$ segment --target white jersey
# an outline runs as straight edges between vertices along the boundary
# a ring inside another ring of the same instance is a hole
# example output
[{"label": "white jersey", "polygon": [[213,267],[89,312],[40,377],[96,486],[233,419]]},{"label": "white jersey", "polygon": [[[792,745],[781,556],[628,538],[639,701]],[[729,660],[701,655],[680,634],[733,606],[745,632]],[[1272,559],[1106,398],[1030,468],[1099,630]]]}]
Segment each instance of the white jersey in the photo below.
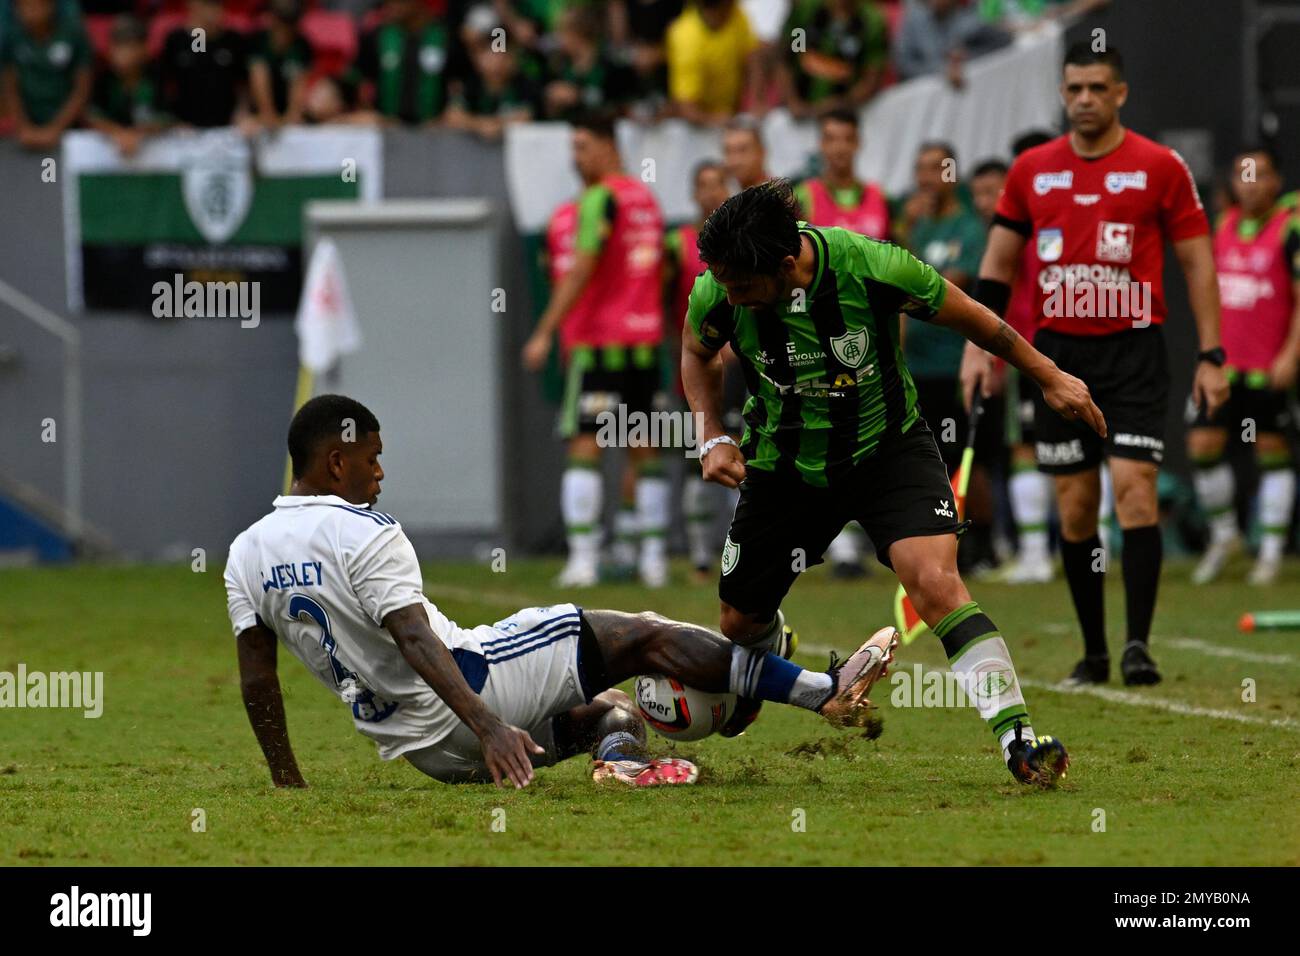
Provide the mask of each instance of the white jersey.
[{"label": "white jersey", "polygon": [[384,760],[439,742],[456,728],[459,720],[408,663],[380,621],[390,612],[422,602],[434,634],[450,649],[464,648],[481,654],[480,641],[501,636],[488,626],[466,631],[450,621],[423,596],[421,575],[414,549],[394,518],[334,496],[282,496],[275,498],[273,511],[239,535],[231,545],[225,573],[229,615],[235,635],[261,622],[321,681],[350,707],[357,730],[375,741]]}]

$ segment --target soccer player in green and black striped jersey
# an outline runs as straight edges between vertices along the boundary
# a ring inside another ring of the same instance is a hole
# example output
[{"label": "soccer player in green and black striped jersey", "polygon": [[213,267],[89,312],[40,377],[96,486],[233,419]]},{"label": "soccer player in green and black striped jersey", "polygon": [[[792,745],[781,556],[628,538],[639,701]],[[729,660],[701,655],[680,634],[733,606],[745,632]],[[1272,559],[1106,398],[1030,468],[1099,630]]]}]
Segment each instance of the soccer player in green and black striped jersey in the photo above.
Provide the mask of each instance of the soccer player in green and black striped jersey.
[{"label": "soccer player in green and black striped jersey", "polygon": [[[1104,421],[1081,380],[1060,371],[1002,321],[903,249],[839,228],[816,228],[799,221],[788,182],[778,180],[742,191],[718,208],[703,225],[697,245],[708,270],[699,277],[691,294],[683,339],[682,380],[692,411],[703,416],[701,463],[704,478],[740,488],[740,499],[724,549],[720,579],[721,631],[742,646],[780,648],[787,631],[779,606],[800,570],[819,562],[831,539],[852,519],[861,522],[877,549],[877,558],[897,573],[920,615],[941,640],[953,671],[962,677],[969,696],[998,739],[1010,770],[1023,782],[1051,782],[1069,763],[1060,741],[1034,735],[1006,643],[961,581],[956,564],[958,522],[946,469],[917,405],[915,387],[899,346],[900,312],[949,327],[1014,365],[1042,388],[1047,405],[1104,433]],[[745,433],[739,446],[726,436],[719,417],[721,369],[718,351],[728,341],[741,359],[749,390]],[[746,702],[722,733],[737,734],[757,715],[757,703]]]}]

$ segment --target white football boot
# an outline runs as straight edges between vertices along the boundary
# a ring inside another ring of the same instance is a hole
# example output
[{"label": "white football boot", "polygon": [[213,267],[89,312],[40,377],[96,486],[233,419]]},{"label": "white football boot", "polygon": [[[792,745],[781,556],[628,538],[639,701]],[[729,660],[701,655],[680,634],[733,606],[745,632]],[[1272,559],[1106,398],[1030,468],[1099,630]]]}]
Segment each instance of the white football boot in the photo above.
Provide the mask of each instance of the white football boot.
[{"label": "white football boot", "polygon": [[554,586],[561,588],[583,588],[595,586],[599,581],[598,565],[594,560],[571,557],[554,582]]},{"label": "white football boot", "polygon": [[1218,578],[1227,562],[1240,548],[1240,535],[1212,540],[1194,571],[1192,577],[1192,582],[1197,585],[1207,584]]},{"label": "white football boot", "polygon": [[1043,584],[1051,582],[1054,577],[1054,567],[1050,559],[1025,555],[1018,557],[1012,565],[1004,572],[996,576],[996,580],[1005,584]]},{"label": "white football boot", "polygon": [[1266,557],[1261,555],[1255,563],[1248,577],[1248,583],[1254,586],[1266,586],[1274,583],[1280,571],[1281,565],[1281,557]]}]

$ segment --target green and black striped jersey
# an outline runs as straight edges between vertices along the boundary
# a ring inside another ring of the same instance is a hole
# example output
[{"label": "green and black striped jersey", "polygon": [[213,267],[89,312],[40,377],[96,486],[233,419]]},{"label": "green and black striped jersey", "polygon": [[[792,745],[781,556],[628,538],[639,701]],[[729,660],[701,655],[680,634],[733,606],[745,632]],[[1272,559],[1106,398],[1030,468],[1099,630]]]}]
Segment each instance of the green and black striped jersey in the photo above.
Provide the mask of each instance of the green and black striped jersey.
[{"label": "green and black striped jersey", "polygon": [[845,229],[812,227],[800,222],[801,233],[810,238],[815,256],[813,285],[774,310],[729,306],[724,288],[708,270],[697,277],[688,302],[687,323],[704,346],[716,350],[729,342],[741,361],[749,391],[742,448],[749,468],[797,477],[812,486],[826,487],[876,449],[883,439],[909,430],[918,418],[916,390],[899,345],[900,312],[924,319],[933,318],[943,303],[947,286],[937,271],[894,244],[877,241]]}]

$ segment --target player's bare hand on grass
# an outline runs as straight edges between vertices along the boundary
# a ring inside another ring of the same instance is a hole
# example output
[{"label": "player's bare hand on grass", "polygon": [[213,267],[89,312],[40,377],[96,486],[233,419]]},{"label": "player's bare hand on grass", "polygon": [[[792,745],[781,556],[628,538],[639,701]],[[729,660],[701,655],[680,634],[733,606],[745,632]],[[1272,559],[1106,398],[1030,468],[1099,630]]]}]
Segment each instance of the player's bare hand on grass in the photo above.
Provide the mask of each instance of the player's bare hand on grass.
[{"label": "player's bare hand on grass", "polygon": [[544,367],[551,350],[552,344],[551,336],[543,334],[534,334],[527,340],[522,353],[522,361],[525,369],[535,372],[539,371]]},{"label": "player's bare hand on grass", "polygon": [[1224,368],[1205,361],[1198,363],[1193,384],[1193,399],[1197,407],[1205,410],[1207,417],[1212,415],[1228,400],[1229,388]]},{"label": "player's bare hand on grass", "polygon": [[1044,399],[1049,407],[1069,421],[1081,421],[1103,438],[1107,436],[1107,427],[1103,414],[1093,401],[1087,386],[1082,380],[1057,369],[1043,386]]},{"label": "player's bare hand on grass", "polygon": [[716,445],[701,459],[702,476],[705,481],[716,482],[730,488],[736,488],[746,476],[745,457],[737,446],[723,442]]},{"label": "player's bare hand on grass", "polygon": [[480,738],[484,760],[497,786],[502,786],[503,779],[513,783],[516,789],[521,789],[531,783],[534,773],[529,754],[543,755],[545,750],[537,744],[525,730],[504,723],[498,722]]}]

